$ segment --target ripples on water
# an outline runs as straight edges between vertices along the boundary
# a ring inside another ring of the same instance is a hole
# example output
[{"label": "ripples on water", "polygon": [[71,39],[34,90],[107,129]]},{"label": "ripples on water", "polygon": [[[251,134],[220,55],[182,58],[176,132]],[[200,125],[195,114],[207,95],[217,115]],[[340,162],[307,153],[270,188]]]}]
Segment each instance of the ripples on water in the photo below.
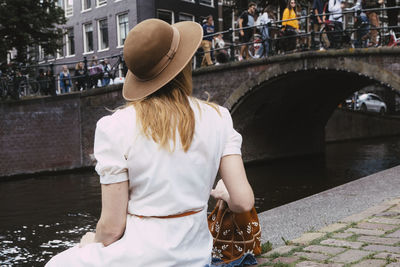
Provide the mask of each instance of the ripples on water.
[{"label": "ripples on water", "polygon": [[10,227],[12,230],[5,230],[0,237],[0,260],[1,266],[43,266],[51,257],[51,256],[77,244],[80,236],[89,231],[93,231],[96,220],[96,218],[89,214],[69,214],[62,218],[61,223],[43,224],[32,225],[28,226],[24,225],[21,227]]},{"label": "ripples on water", "polygon": [[[77,244],[84,233],[95,230],[95,225],[100,214],[101,200],[99,180],[95,173],[90,171],[77,174],[60,175],[54,176],[47,175],[37,178],[0,182],[0,266],[42,266],[54,255]],[[261,211],[276,207],[368,175],[400,164],[400,137],[381,140],[374,140],[331,144],[327,146],[325,157],[304,158],[278,161],[246,166],[247,174],[255,192],[256,198],[256,208]]]},{"label": "ripples on water", "polygon": [[21,180],[0,182],[0,266],[42,266],[54,255],[78,243],[82,235],[89,231],[93,231],[100,213],[100,187],[97,176],[92,171],[79,174],[57,175],[57,177],[49,176]]}]

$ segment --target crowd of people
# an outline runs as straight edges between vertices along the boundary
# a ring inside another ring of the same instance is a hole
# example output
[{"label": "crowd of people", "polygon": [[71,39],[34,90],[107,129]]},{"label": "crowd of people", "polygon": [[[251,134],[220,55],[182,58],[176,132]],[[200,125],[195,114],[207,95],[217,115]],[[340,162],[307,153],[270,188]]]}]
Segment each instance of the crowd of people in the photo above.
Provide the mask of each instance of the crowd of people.
[{"label": "crowd of people", "polygon": [[86,71],[85,67],[84,62],[78,62],[75,66],[74,73],[72,76],[69,70],[67,65],[62,65],[62,70],[59,75],[59,83],[60,93],[67,93],[73,91],[81,91],[87,89],[105,86],[109,85],[111,81],[114,77],[113,69],[108,60],[109,59],[102,59],[100,62],[95,55],[92,59],[88,66]]},{"label": "crowd of people", "polygon": [[[240,52],[238,56],[239,61],[244,59],[266,57],[272,53],[278,54],[299,49],[318,49],[322,50],[342,48],[347,45],[354,47],[375,47],[380,46],[378,32],[380,25],[378,11],[371,10],[366,13],[362,10],[381,8],[385,0],[357,0],[354,6],[348,7],[343,0],[314,0],[311,10],[301,6],[294,0],[287,0],[285,8],[281,8],[280,21],[277,20],[278,15],[275,7],[268,5],[262,8],[257,6],[255,2],[250,2],[247,9],[238,15],[237,24],[238,31],[234,33],[239,36]],[[203,21],[203,30],[204,36],[202,46],[204,55],[200,66],[208,66],[221,63],[213,53],[218,54],[221,50],[216,41],[223,36],[216,34],[211,14]],[[344,31],[344,11],[350,12],[349,16],[354,16],[354,24],[348,31]]]}]

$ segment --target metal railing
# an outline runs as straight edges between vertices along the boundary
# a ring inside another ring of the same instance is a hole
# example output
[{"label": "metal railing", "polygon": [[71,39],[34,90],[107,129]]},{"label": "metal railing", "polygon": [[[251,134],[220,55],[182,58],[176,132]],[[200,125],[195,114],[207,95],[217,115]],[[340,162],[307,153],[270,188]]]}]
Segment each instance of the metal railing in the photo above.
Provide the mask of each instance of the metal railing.
[{"label": "metal railing", "polygon": [[[86,90],[118,83],[123,83],[127,69],[122,54],[91,60],[85,57],[80,61],[75,61],[55,63],[46,63],[34,65],[12,64],[3,67],[0,73],[0,96],[1,100],[26,98],[30,96],[49,95],[55,95]],[[68,70],[64,76],[63,67],[65,65]],[[102,63],[106,61],[107,60],[108,64]]]},{"label": "metal railing", "polygon": [[[268,56],[287,53],[301,52],[307,50],[328,49],[338,49],[348,47],[369,47],[367,42],[370,38],[369,33],[375,29],[378,33],[379,46],[394,45],[388,43],[392,39],[397,39],[395,32],[392,30],[400,30],[400,25],[394,26],[376,27],[370,23],[359,23],[350,27],[343,27],[344,24],[333,20],[328,20],[331,15],[338,16],[342,18],[352,13],[355,18],[361,19],[360,15],[354,15],[359,12],[364,14],[370,12],[379,12],[391,10],[399,10],[400,6],[394,7],[376,8],[364,9],[344,8],[342,12],[332,12],[316,15],[312,13],[305,16],[301,16],[291,19],[271,21],[271,23],[226,30],[203,36],[213,38],[222,35],[224,40],[232,40],[223,47],[211,48],[210,53],[215,59],[214,61],[218,64],[225,63],[217,61],[215,54],[219,54],[222,50],[225,55],[225,61],[238,61],[240,57],[237,47],[248,46],[250,52],[250,56],[254,58],[259,48],[267,41],[269,45]],[[250,41],[246,43],[242,43],[234,40],[235,33],[242,30],[250,30],[255,33]],[[305,29],[295,31],[286,29],[282,26],[282,22],[296,21],[304,20],[306,25]],[[319,31],[314,31],[314,22],[318,17],[327,18],[321,25]],[[264,27],[268,28],[269,33],[269,37],[264,39],[256,32]],[[322,48],[322,35],[327,36],[331,46]],[[201,48],[197,53],[198,61],[196,62],[200,62],[205,53]],[[400,47],[400,42],[398,41],[393,44]],[[366,32],[366,36],[359,36]],[[195,67],[202,67],[199,63]],[[288,45],[289,41],[293,44]]]},{"label": "metal railing", "polygon": [[[389,37],[395,40],[394,44],[400,46],[400,42],[393,31],[395,29],[399,30],[400,26],[375,27],[370,24],[363,24],[359,27],[335,28],[335,21],[326,20],[319,31],[314,31],[314,20],[317,16],[313,13],[308,15],[286,20],[277,20],[265,25],[260,25],[231,29],[207,35],[204,37],[222,36],[225,44],[221,47],[214,47],[210,51],[218,65],[226,62],[239,60],[239,48],[245,45],[249,47],[251,56],[255,58],[259,48],[267,41],[269,47],[268,56],[286,53],[294,53],[300,51],[320,49],[322,41],[322,36],[326,35],[331,43],[331,48],[336,49],[348,47],[362,46],[366,45],[358,43],[361,31],[368,32],[372,30],[378,31],[381,46],[387,45]],[[116,83],[123,83],[127,69],[122,54],[96,59],[89,59],[85,58],[81,61],[77,61],[31,65],[25,65],[17,64],[0,67],[0,99],[17,99],[40,95],[55,95],[77,91],[81,91]],[[244,30],[250,30],[254,32],[267,26],[269,33],[269,38],[263,39],[258,35],[247,43],[241,43],[233,39],[234,33]],[[290,34],[284,32],[288,31],[280,24],[295,20],[305,20],[305,24],[311,26]],[[201,62],[205,53],[200,48],[195,55],[193,68],[201,67]],[[352,8],[344,10],[340,13],[334,12],[318,15],[320,17],[341,14],[342,17],[348,14],[353,14],[357,11]],[[400,6],[382,8],[362,9],[359,12],[373,12],[400,9]],[[61,68],[64,64],[70,72],[67,76],[62,75]],[[106,69],[100,62],[108,59],[109,63]],[[77,69],[77,63],[81,63],[81,67]],[[230,42],[225,42],[225,40],[233,40]],[[291,47],[286,46],[291,42]]]}]

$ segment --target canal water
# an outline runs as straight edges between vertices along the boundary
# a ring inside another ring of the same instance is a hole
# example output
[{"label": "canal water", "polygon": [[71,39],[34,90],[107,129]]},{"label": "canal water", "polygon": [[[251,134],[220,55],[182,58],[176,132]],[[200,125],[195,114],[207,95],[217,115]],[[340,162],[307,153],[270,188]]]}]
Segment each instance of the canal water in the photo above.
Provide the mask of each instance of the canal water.
[{"label": "canal water", "polygon": [[[93,231],[100,212],[100,188],[97,175],[91,171],[86,171],[81,173],[56,175],[44,175],[40,177],[11,181],[0,182],[0,266],[42,266],[55,254],[78,243],[81,236],[88,231]],[[245,170],[256,194],[256,207],[259,212],[273,208],[302,198],[400,164],[400,137],[328,144],[325,156],[275,161],[247,165]]]}]

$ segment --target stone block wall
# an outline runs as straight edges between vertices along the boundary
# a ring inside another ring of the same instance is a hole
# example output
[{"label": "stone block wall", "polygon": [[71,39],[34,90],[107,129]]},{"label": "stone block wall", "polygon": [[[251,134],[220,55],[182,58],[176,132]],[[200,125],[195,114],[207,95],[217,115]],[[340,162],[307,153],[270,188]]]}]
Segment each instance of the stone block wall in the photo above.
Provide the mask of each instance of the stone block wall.
[{"label": "stone block wall", "polygon": [[47,97],[22,101],[1,103],[0,108],[0,177],[46,171],[66,170],[94,165],[92,158],[95,126],[98,119],[105,115],[111,113],[106,108],[112,109],[124,104],[121,94],[121,85],[97,90],[54,97]]},{"label": "stone block wall", "polygon": [[325,141],[330,142],[341,141],[357,139],[389,136],[400,135],[400,121],[398,117],[383,117],[374,113],[353,112],[345,110],[337,109],[330,118],[325,128]]},{"label": "stone block wall", "polygon": [[80,110],[79,99],[78,94],[61,98],[43,99],[33,101],[31,100],[5,104],[0,105],[0,176],[22,173],[28,173],[45,170],[55,170],[61,167],[73,168],[80,166],[81,161],[80,144],[80,122],[79,118]]}]

